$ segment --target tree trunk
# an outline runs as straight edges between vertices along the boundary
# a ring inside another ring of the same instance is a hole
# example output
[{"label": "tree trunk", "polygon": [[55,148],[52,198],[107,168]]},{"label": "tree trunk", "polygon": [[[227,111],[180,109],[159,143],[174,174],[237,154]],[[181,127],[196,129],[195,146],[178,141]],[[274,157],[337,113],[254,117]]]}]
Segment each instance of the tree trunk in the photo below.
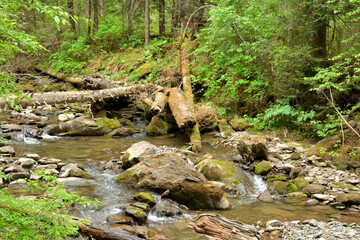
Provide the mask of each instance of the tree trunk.
[{"label": "tree trunk", "polygon": [[91,35],[91,20],[92,16],[91,18],[92,14],[91,16],[92,8],[92,0],[88,0],[88,22],[89,20],[88,25],[88,39],[90,39]]},{"label": "tree trunk", "polygon": [[80,1],[78,0],[77,5],[77,18],[78,16],[77,24],[77,28],[76,32],[77,36],[77,41],[79,40],[80,36],[80,19],[79,19],[81,12]]},{"label": "tree trunk", "polygon": [[134,4],[134,0],[128,0],[128,34],[131,35],[132,35],[133,29],[133,14]]},{"label": "tree trunk", "polygon": [[192,129],[196,123],[195,117],[191,108],[179,89],[177,88],[171,88],[169,91],[169,96],[168,100],[169,106],[177,124],[180,130],[184,130],[187,131]]},{"label": "tree trunk", "polygon": [[154,101],[151,106],[150,111],[155,115],[156,115],[163,112],[167,101],[166,95],[162,92],[156,92],[155,95]]},{"label": "tree trunk", "polygon": [[177,30],[180,20],[179,21],[180,16],[179,9],[179,0],[172,0],[172,18],[171,31],[174,37],[175,38],[176,38],[178,34],[177,35]]},{"label": "tree trunk", "polygon": [[99,6],[98,1],[100,0],[93,0],[94,16],[93,32],[93,36],[94,35],[96,34],[98,30],[99,14],[98,8]]},{"label": "tree trunk", "polygon": [[74,11],[74,1],[72,0],[68,0],[67,3],[68,11],[69,15],[69,19],[68,19],[70,24],[71,30],[74,34],[76,30],[75,28]]},{"label": "tree trunk", "polygon": [[145,46],[148,46],[149,45],[150,37],[150,10],[149,1],[151,0],[145,0]]},{"label": "tree trunk", "polygon": [[164,36],[166,31],[165,28],[166,19],[165,10],[165,0],[160,0],[158,1],[159,5],[159,35]]},{"label": "tree trunk", "polygon": [[[184,94],[185,98],[189,105],[194,115],[195,115],[195,110],[192,90],[190,77],[189,66],[190,61],[187,55],[189,54],[189,50],[191,47],[191,42],[187,37],[182,44],[180,52],[181,61],[181,69],[183,86]],[[196,123],[192,129],[190,137],[190,139],[193,151],[197,152],[201,151],[202,148],[201,143],[201,137],[198,123],[196,121]]]},{"label": "tree trunk", "polygon": [[322,19],[318,21],[314,35],[314,46],[316,50],[315,51],[315,57],[317,57],[325,60],[325,59],[327,56],[327,21]]},{"label": "tree trunk", "polygon": [[[17,103],[19,105],[23,107],[30,106],[49,105],[61,103],[66,103],[85,102],[90,101],[95,102],[101,100],[103,100],[120,97],[128,97],[136,94],[142,88],[138,86],[133,86],[131,87],[123,87],[115,88],[100,90],[95,90],[93,91],[89,90],[73,92],[57,92],[37,93],[30,95],[31,99],[30,101],[24,100]],[[0,100],[0,109],[5,108],[6,104],[6,100]]]},{"label": "tree trunk", "polygon": [[203,234],[209,238],[209,239],[226,240],[230,239],[235,240],[255,240],[260,239],[261,235],[255,227],[251,225],[245,224],[241,222],[227,219],[218,214],[209,213],[207,214],[201,214],[195,218],[190,226],[194,228],[196,232]]}]

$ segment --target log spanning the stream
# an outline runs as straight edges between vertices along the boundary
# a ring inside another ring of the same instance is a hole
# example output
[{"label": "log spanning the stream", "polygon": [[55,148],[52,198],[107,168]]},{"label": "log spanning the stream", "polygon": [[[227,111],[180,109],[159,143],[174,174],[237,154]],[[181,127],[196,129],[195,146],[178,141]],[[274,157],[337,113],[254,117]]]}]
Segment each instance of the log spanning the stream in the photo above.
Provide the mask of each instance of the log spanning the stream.
[{"label": "log spanning the stream", "polygon": [[[108,89],[98,90],[90,90],[71,92],[56,92],[36,93],[29,96],[32,99],[28,100],[24,100],[17,102],[17,105],[24,107],[29,106],[50,105],[62,103],[66,103],[85,102],[89,101],[94,102],[101,100],[112,99],[110,98],[128,97],[132,96],[138,93],[142,88],[141,86],[133,86],[129,87],[121,87]],[[1,98],[0,103],[0,109],[5,109],[7,101]]]}]

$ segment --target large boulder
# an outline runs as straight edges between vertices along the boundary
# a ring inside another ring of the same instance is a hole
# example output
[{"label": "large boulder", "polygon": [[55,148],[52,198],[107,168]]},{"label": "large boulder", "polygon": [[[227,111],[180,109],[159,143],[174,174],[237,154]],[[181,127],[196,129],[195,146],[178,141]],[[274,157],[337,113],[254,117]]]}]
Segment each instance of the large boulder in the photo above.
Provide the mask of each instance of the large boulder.
[{"label": "large boulder", "polygon": [[242,194],[249,194],[253,193],[253,187],[250,178],[245,173],[229,162],[217,160],[212,157],[211,155],[207,155],[207,158],[196,165],[196,167],[208,180],[224,182],[227,186],[227,189],[238,191]]},{"label": "large boulder", "polygon": [[262,136],[252,135],[245,135],[238,139],[237,145],[237,149],[240,155],[242,155],[243,159],[248,162],[251,162],[255,160],[267,160],[268,158],[268,150],[266,142],[266,138]]},{"label": "large boulder", "polygon": [[112,130],[108,129],[99,127],[96,121],[92,119],[89,119],[84,117],[80,117],[66,122],[62,122],[58,124],[52,125],[49,127],[48,132],[49,135],[62,135],[83,136],[99,136],[104,135]]},{"label": "large boulder", "polygon": [[177,154],[164,153],[143,158],[141,162],[128,169],[118,176],[117,182],[125,183],[138,188],[143,188],[162,192],[168,190],[169,190],[169,197],[193,209],[227,209],[231,206],[226,198],[222,189],[216,184],[208,181],[193,165]]},{"label": "large boulder", "polygon": [[200,105],[196,110],[196,119],[199,125],[199,130],[201,131],[214,130],[217,125],[217,111],[214,107],[207,105]]},{"label": "large boulder", "polygon": [[154,155],[156,152],[156,146],[146,141],[142,141],[132,145],[125,153],[122,157],[121,162],[122,160],[123,168],[127,169],[131,167],[139,162],[144,158],[150,155]]}]

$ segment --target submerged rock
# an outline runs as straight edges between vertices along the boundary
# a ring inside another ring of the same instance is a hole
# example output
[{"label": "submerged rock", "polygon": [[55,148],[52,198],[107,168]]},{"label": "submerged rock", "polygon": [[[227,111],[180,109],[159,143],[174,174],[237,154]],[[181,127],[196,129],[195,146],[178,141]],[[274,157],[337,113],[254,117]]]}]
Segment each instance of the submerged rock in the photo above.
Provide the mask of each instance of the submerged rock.
[{"label": "submerged rock", "polygon": [[146,157],[139,163],[128,169],[118,176],[117,181],[118,182],[126,183],[135,187],[155,190],[160,191],[170,190],[169,197],[194,209],[228,209],[230,204],[224,195],[224,192],[215,184],[207,181],[205,177],[193,166],[180,156],[176,154],[165,153],[154,156]]}]

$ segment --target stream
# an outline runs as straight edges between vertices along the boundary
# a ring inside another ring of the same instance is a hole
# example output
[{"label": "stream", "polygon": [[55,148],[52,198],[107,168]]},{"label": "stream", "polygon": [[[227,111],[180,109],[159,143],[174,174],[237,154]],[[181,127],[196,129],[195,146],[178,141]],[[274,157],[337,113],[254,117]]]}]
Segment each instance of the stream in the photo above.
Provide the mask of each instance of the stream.
[{"label": "stream", "polygon": [[[134,143],[145,140],[155,145],[165,145],[171,147],[183,147],[188,139],[180,134],[172,138],[160,137],[149,137],[143,132],[127,137],[57,137],[43,136],[43,140],[35,140],[27,137],[23,143],[11,144],[19,154],[27,152],[36,153],[43,157],[54,157],[68,163],[77,163],[82,167],[92,176],[91,184],[82,187],[70,188],[70,191],[75,191],[79,194],[98,199],[102,204],[99,208],[91,207],[86,209],[80,208],[75,209],[70,213],[76,216],[89,219],[102,224],[106,223],[106,216],[121,212],[121,206],[131,201],[132,196],[140,191],[115,182],[115,178],[120,174],[112,170],[104,170],[103,166],[108,159],[119,158],[120,154]],[[240,198],[230,195],[229,200],[233,207],[226,211],[214,211],[225,217],[254,225],[259,220],[263,222],[274,219],[284,221],[312,219],[327,221],[331,218],[338,219],[343,222],[355,222],[360,224],[360,218],[356,215],[347,215],[347,211],[339,211],[327,206],[305,207],[303,202],[277,199],[272,203],[263,203],[254,198]],[[206,239],[187,226],[188,218],[207,211],[190,211],[183,218],[160,218],[153,214],[149,214],[147,224],[171,239]],[[202,154],[210,153],[219,160],[231,160],[232,154],[227,147],[215,147],[204,144]],[[255,190],[255,194],[261,193],[266,187],[266,183],[258,176],[246,173],[251,180]],[[155,193],[156,198],[160,199]]]}]

